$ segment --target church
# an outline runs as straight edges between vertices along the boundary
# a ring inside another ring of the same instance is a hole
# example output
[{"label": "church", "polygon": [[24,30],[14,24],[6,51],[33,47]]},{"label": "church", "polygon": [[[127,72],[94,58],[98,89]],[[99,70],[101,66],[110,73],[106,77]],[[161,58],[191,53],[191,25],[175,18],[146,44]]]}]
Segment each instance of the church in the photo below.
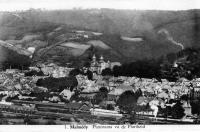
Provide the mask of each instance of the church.
[{"label": "church", "polygon": [[92,72],[96,72],[97,74],[101,74],[104,69],[109,68],[110,68],[110,61],[105,62],[104,59],[103,55],[102,57],[101,55],[98,62],[95,55],[93,55],[92,60],[90,65],[90,69]]}]

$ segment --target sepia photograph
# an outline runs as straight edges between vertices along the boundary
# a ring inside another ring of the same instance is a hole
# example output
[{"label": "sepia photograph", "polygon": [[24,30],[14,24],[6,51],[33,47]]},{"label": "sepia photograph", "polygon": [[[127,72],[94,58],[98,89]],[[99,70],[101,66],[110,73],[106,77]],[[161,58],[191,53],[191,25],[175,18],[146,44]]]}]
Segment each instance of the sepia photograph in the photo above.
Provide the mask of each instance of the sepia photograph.
[{"label": "sepia photograph", "polygon": [[66,129],[81,130],[90,128],[93,129],[111,129],[118,128],[122,129],[145,128],[146,125],[156,126],[173,125],[173,126],[182,125],[186,126],[191,125],[198,126],[200,123],[200,0],[0,0],[0,124],[3,126],[14,126],[59,125]]}]

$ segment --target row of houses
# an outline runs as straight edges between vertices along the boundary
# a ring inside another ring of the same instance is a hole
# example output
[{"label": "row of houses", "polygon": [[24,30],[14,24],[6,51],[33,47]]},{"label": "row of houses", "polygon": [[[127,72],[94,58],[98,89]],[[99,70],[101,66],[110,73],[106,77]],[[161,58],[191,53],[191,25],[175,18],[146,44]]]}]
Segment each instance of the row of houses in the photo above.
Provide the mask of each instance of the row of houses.
[{"label": "row of houses", "polygon": [[75,68],[63,67],[59,66],[53,63],[51,63],[47,65],[42,65],[40,66],[42,71],[45,75],[47,75],[51,76],[55,78],[65,77],[69,75],[70,71],[74,69]]}]

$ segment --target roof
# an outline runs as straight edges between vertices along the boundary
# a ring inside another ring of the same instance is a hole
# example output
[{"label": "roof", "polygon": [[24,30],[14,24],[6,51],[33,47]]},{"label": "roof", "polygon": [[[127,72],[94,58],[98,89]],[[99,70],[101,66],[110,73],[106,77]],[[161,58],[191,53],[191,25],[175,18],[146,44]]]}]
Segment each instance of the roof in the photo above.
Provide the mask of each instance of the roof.
[{"label": "roof", "polygon": [[91,109],[91,106],[84,104],[79,108],[79,110],[88,111]]},{"label": "roof", "polygon": [[99,79],[94,83],[98,85],[103,85],[108,86],[108,82],[104,81],[106,80]]},{"label": "roof", "polygon": [[124,92],[127,91],[131,90],[129,91],[134,91],[134,88],[130,86],[126,85],[121,85],[115,88],[107,94],[112,95],[120,95]]},{"label": "roof", "polygon": [[90,93],[80,93],[79,97],[80,96],[81,97],[89,97],[93,98],[96,94],[96,92],[92,92]]},{"label": "roof", "polygon": [[78,103],[74,102],[76,103],[69,103],[65,104],[64,108],[77,109],[79,109],[82,105],[82,103]]},{"label": "roof", "polygon": [[65,104],[64,108],[73,109],[77,110],[83,107],[83,105],[85,110],[86,108],[85,109],[86,106],[91,107],[85,103],[81,103],[75,102],[73,103],[69,103]]},{"label": "roof", "polygon": [[169,95],[167,93],[163,92],[161,94],[160,92],[157,96],[160,98],[169,98]]},{"label": "roof", "polygon": [[146,97],[142,96],[138,98],[137,103],[138,104],[140,104],[144,102],[148,103],[149,102],[153,100],[155,98],[153,97]]},{"label": "roof", "polygon": [[118,86],[117,85],[116,89],[121,89],[127,90],[131,90],[135,89],[131,86],[122,84]]},{"label": "roof", "polygon": [[114,101],[109,101],[105,100],[107,101],[103,101],[99,104],[104,105],[110,104],[115,105],[117,103]]},{"label": "roof", "polygon": [[56,107],[60,107],[63,108],[63,107],[67,109],[74,109],[78,110],[79,109],[83,106],[85,105],[86,106],[90,107],[90,104],[84,103],[80,103],[76,102],[72,103],[61,104],[55,103],[44,103],[36,101],[26,101],[16,100],[12,100],[12,102],[17,103],[25,103],[29,104],[30,103],[42,106]]},{"label": "roof", "polygon": [[138,98],[137,103],[138,104],[140,104],[147,101],[148,100],[144,97],[142,96]]},{"label": "roof", "polygon": [[70,99],[73,94],[75,93],[70,91],[71,90],[65,89],[59,94],[65,97],[67,97],[67,99]]}]

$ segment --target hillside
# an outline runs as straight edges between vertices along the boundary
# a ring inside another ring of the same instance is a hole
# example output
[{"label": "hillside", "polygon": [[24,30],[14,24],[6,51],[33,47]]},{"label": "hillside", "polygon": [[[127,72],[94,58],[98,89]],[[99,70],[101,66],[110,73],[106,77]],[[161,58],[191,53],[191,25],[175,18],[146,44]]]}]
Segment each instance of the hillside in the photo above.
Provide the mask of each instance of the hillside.
[{"label": "hillside", "polygon": [[129,62],[146,59],[155,59],[167,54],[178,52],[188,47],[199,47],[200,31],[199,32],[200,20],[200,10],[176,11],[152,11],[123,10],[101,9],[100,10],[94,9],[87,10],[58,10],[54,11],[36,10],[30,10],[22,12],[4,12],[0,13],[0,40],[8,42],[18,47],[28,49],[34,49],[34,53],[32,61],[35,62],[39,61],[46,62],[52,61],[63,65],[64,64],[70,62],[77,64],[80,60],[84,62],[89,60],[93,53],[99,55],[103,54],[107,60],[125,62]]},{"label": "hillside", "polygon": [[14,46],[9,45],[6,43],[2,41],[0,41],[0,68],[4,69],[11,68],[26,69],[31,63],[31,62],[28,52],[23,50],[24,49],[20,49]]}]

